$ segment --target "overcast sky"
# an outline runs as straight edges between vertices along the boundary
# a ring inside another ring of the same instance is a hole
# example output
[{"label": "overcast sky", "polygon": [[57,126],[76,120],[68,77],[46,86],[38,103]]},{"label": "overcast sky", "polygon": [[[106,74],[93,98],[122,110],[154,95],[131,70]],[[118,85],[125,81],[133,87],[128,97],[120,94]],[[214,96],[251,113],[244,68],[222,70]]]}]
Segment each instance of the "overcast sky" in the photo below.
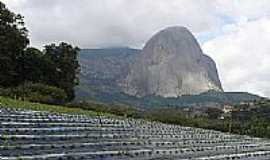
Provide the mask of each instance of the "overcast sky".
[{"label": "overcast sky", "polygon": [[116,46],[128,46],[138,48],[142,48],[144,44],[155,32],[168,26],[172,26],[176,25],[188,27],[199,41],[204,52],[209,55],[216,61],[221,80],[225,91],[246,91],[264,96],[270,96],[270,0],[165,0],[2,0],[7,4],[8,8],[24,16],[27,27],[30,31],[31,45],[39,48],[45,44],[53,42],[66,41],[83,48],[94,48]]}]

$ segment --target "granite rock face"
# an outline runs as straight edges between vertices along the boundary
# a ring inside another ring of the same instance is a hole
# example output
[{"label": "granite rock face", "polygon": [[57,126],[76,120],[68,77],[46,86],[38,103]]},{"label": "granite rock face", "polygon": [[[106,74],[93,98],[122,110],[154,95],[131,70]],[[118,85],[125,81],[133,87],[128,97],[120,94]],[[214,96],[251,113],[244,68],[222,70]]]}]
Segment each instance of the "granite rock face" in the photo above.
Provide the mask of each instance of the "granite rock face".
[{"label": "granite rock face", "polygon": [[196,95],[210,90],[223,91],[216,68],[215,62],[208,56],[203,53],[198,43],[189,30],[183,27],[169,27],[157,33],[147,42],[142,51],[142,53],[136,56],[136,60],[132,63],[128,74],[121,85],[125,93],[131,95],[139,97],[149,96],[152,95],[166,97],[176,97],[184,95]]}]

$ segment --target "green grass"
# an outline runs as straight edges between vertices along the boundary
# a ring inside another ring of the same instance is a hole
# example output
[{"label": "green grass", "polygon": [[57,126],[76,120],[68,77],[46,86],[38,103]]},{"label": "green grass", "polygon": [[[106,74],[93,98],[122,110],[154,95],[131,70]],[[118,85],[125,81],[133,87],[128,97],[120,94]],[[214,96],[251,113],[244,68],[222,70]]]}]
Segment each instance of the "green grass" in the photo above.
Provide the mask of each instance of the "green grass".
[{"label": "green grass", "polygon": [[0,108],[11,108],[22,109],[38,111],[45,111],[53,113],[58,113],[73,114],[77,114],[89,116],[94,116],[101,115],[112,116],[112,115],[105,113],[96,112],[87,110],[85,110],[78,108],[73,108],[62,106],[54,105],[50,105],[37,103],[27,102],[28,101],[15,100],[10,98],[2,97],[0,95]]}]

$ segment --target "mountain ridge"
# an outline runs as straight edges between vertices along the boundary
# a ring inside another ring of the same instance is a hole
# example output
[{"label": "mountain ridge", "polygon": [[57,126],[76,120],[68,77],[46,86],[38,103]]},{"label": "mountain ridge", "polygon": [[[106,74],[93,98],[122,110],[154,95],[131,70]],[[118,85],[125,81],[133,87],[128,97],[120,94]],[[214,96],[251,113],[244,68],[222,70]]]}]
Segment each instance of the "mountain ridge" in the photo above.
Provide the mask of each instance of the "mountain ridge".
[{"label": "mountain ridge", "polygon": [[[76,101],[96,101],[109,104],[121,104],[130,105],[138,107],[156,107],[173,106],[175,107],[192,106],[196,105],[204,107],[205,106],[222,105],[228,103],[239,103],[243,101],[251,101],[260,99],[262,97],[244,92],[224,92],[219,93],[210,91],[206,93],[202,93],[201,95],[196,95],[192,96],[188,95],[183,95],[182,97],[174,98],[164,98],[157,96],[149,96],[142,98],[131,96],[126,94],[119,89],[117,83],[116,85],[115,77],[118,76],[118,72],[114,73],[110,72],[111,68],[115,68],[116,63],[109,63],[113,65],[105,69],[105,71],[102,75],[95,71],[99,70],[97,69],[103,70],[105,67],[99,68],[97,64],[102,64],[106,66],[105,62],[110,61],[118,60],[123,61],[128,61],[133,59],[133,56],[140,54],[141,50],[137,49],[125,49],[124,48],[125,52],[119,52],[116,48],[112,49],[105,48],[107,49],[81,49],[79,58],[81,65],[88,65],[89,73],[83,73],[82,69],[80,76],[80,85],[76,87]],[[106,56],[105,61],[103,56],[106,52],[107,58]],[[128,66],[122,65],[123,69]],[[122,59],[119,57],[126,57],[126,59]],[[86,64],[83,62],[88,62],[92,62]],[[119,62],[125,64],[127,63],[121,62]],[[124,49],[120,48],[121,51]]]},{"label": "mountain ridge", "polygon": [[157,33],[147,42],[142,50],[138,49],[134,49],[127,47],[114,47],[95,49],[82,49],[79,55],[79,59],[81,66],[81,70],[80,77],[81,83],[76,89],[76,101],[93,100],[108,103],[118,103],[142,107],[161,106],[192,106],[197,105],[201,106],[220,105],[227,103],[239,103],[243,101],[251,101],[260,99],[259,96],[246,93],[238,93],[224,92],[219,78],[215,62],[212,58],[202,52],[198,42],[189,30],[183,27],[169,27]]},{"label": "mountain ridge", "polygon": [[169,27],[164,29],[153,35],[143,48],[142,52],[131,66],[131,69],[125,81],[124,92],[127,94],[139,97],[145,97],[143,96],[153,95],[165,97],[176,97],[187,94],[193,95],[202,93],[210,90],[223,91],[219,78],[215,62],[208,56],[203,53],[198,42],[192,34],[186,27]]}]

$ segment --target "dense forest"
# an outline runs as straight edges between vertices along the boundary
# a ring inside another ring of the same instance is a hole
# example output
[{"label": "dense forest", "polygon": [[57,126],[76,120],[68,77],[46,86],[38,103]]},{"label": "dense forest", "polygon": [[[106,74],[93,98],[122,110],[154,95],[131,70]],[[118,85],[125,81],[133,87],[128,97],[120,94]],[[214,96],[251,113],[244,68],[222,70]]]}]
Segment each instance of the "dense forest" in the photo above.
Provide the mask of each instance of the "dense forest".
[{"label": "dense forest", "polygon": [[54,44],[50,44],[44,45],[44,49],[40,50],[29,46],[28,30],[25,26],[23,16],[12,12],[0,1],[0,78],[0,95],[6,96],[38,102],[59,104],[60,103],[68,102],[74,99],[74,88],[79,82],[78,76],[79,70],[79,64],[77,59],[77,55],[80,49],[67,43],[62,42],[58,45]]}]

